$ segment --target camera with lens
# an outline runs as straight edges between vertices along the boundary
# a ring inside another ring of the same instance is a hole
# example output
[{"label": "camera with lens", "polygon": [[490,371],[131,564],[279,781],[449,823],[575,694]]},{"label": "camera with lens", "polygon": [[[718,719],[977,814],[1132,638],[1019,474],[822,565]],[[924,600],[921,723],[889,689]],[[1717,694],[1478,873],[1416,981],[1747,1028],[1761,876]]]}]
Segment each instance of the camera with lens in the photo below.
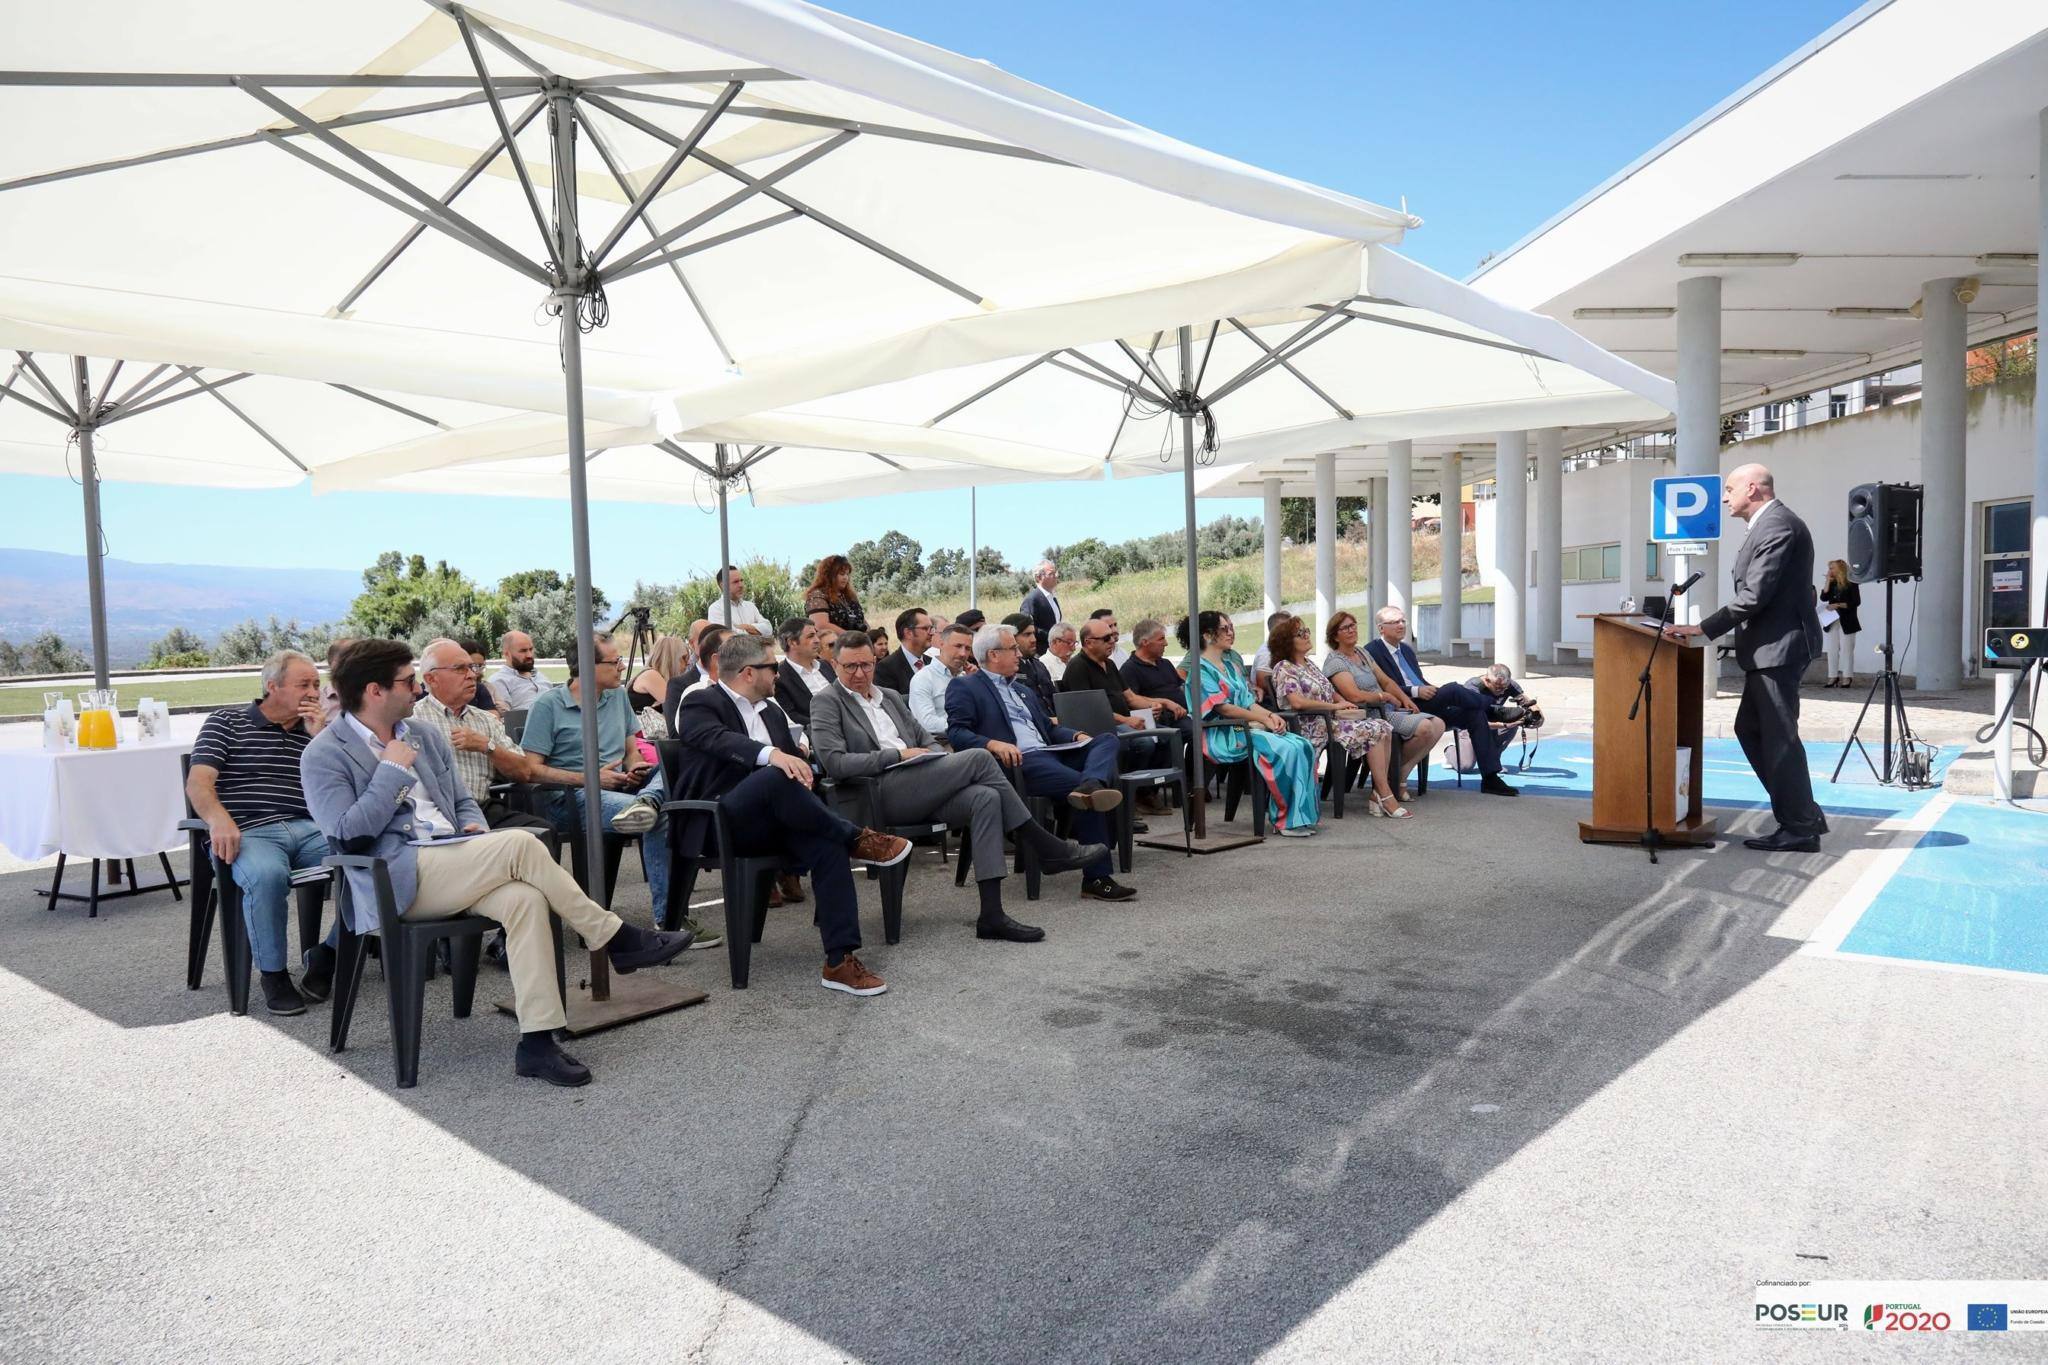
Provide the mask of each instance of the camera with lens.
[{"label": "camera with lens", "polygon": [[1539,708],[1530,700],[1525,698],[1520,702],[1505,702],[1492,705],[1488,709],[1488,720],[1497,724],[1518,724],[1527,729],[1538,729],[1544,724],[1544,718]]}]

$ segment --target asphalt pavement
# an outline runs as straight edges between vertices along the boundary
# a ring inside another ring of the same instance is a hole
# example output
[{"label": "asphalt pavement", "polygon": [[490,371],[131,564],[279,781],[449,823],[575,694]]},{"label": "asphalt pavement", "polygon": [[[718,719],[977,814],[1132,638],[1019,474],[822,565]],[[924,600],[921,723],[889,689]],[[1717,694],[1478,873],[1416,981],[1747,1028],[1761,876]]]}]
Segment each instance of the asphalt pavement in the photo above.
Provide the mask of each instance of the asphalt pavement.
[{"label": "asphalt pavement", "polygon": [[[2047,1264],[2043,981],[1800,953],[1805,938],[1884,853],[1913,838],[1892,820],[1839,819],[1824,855],[1677,852],[1653,868],[1638,851],[1577,842],[1578,798],[1489,798],[1436,785],[1409,822],[1327,818],[1323,835],[1195,859],[1141,849],[1133,904],[1082,902],[1070,877],[1011,911],[1049,929],[1040,946],[975,941],[973,892],[921,855],[899,946],[881,945],[876,889],[862,885],[867,960],[892,988],[867,1002],[818,988],[818,942],[802,906],[773,912],[745,993],[729,989],[722,952],[689,953],[668,975],[711,992],[707,1004],[572,1044],[598,1080],[574,1093],[512,1078],[509,1018],[451,1019],[444,982],[430,987],[419,1088],[394,1089],[382,986],[371,972],[348,1053],[326,1052],[327,1006],[295,1019],[228,1016],[216,951],[202,992],[183,987],[186,908],[164,896],[50,913],[33,894],[37,873],[0,877],[0,1351],[10,1360],[946,1360],[1718,1360],[1810,1358],[1812,1343],[1749,1326],[1753,1282],[1785,1278],[2028,1277]],[[1860,1337],[1822,1347],[1832,1359],[1896,1346]],[[629,878],[619,904],[644,914],[645,890]],[[2013,1353],[2020,1337],[1970,1346]]]}]

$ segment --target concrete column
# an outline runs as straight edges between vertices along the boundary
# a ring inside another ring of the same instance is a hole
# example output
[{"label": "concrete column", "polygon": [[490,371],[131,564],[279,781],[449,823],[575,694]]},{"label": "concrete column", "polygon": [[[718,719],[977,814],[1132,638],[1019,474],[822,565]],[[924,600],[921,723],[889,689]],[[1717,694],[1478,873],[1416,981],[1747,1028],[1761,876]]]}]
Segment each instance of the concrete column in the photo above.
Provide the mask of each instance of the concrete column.
[{"label": "concrete column", "polygon": [[1369,575],[1368,607],[1373,614],[1388,603],[1389,541],[1393,533],[1394,520],[1389,514],[1389,480],[1383,476],[1370,480],[1369,527]]},{"label": "concrete column", "polygon": [[1526,614],[1528,567],[1527,534],[1528,510],[1528,434],[1523,430],[1496,433],[1495,572],[1495,658],[1509,666],[1518,677],[1525,667],[1527,651]]},{"label": "concrete column", "polygon": [[[1680,279],[1677,288],[1677,402],[1676,421],[1677,474],[1720,477],[1721,381],[1721,279],[1715,275]],[[1720,576],[1718,547],[1710,545],[1706,556],[1672,564],[1673,584],[1696,570],[1705,576],[1674,608],[1674,620],[1696,624],[1717,606],[1724,587]],[[1623,554],[1639,561],[1643,553],[1640,544],[1623,546]],[[1713,650],[1703,651],[1712,668]],[[1724,526],[1724,534],[1732,534],[1733,527]]]},{"label": "concrete column", "polygon": [[1263,481],[1264,585],[1264,614],[1269,616],[1280,608],[1282,587],[1282,482],[1278,479],[1268,479]]},{"label": "concrete column", "polygon": [[[2034,433],[2034,468],[2031,525],[2030,606],[2028,621],[2036,626],[2048,621],[2048,369],[2039,364],[2044,349],[2037,339],[2036,390]],[[2048,107],[2040,112],[2037,233],[2037,301],[2048,297]]]},{"label": "concrete column", "polygon": [[1452,642],[1461,632],[1462,574],[1461,566],[1463,534],[1461,489],[1463,480],[1462,455],[1454,451],[1444,457],[1440,474],[1441,536],[1439,651],[1449,655]]},{"label": "concrete column", "polygon": [[1533,636],[1529,643],[1531,655],[1548,662],[1556,662],[1555,644],[1563,637],[1561,563],[1562,529],[1562,428],[1547,428],[1536,432],[1536,459],[1537,463],[1535,531],[1536,583]]},{"label": "concrete column", "polygon": [[1315,501],[1315,632],[1319,638],[1336,609],[1336,505],[1334,452],[1322,452],[1314,457]]},{"label": "concrete column", "polygon": [[1949,691],[1961,685],[1962,663],[1964,557],[1967,538],[1965,491],[1966,371],[1966,307],[1957,295],[1960,278],[1927,280],[1922,291],[1923,383],[1919,428],[1923,495],[1923,577],[1919,587],[1918,616],[1925,633],[1915,668],[1918,689]]},{"label": "concrete column", "polygon": [[1388,523],[1387,555],[1385,561],[1387,582],[1386,603],[1411,612],[1413,565],[1412,559],[1413,477],[1412,442],[1404,440],[1389,443],[1389,473],[1387,481]]}]

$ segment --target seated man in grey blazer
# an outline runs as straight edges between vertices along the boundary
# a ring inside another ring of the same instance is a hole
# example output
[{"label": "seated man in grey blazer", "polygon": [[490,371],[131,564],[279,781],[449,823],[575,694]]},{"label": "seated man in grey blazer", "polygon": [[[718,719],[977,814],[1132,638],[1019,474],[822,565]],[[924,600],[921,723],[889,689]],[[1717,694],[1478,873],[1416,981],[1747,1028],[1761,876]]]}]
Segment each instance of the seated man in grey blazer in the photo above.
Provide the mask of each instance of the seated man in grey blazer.
[{"label": "seated man in grey blazer", "polygon": [[[307,745],[299,763],[307,807],[332,848],[383,858],[400,915],[412,920],[447,918],[469,910],[502,923],[521,1034],[515,1057],[515,1073],[570,1087],[589,1083],[591,1073],[557,1046],[553,1032],[567,1022],[555,976],[548,913],[556,914],[594,948],[608,948],[612,969],[624,973],[670,961],[690,945],[690,935],[642,931],[592,901],[531,833],[519,830],[489,831],[476,801],[455,772],[452,749],[439,730],[406,723],[421,689],[413,654],[404,642],[372,639],[354,642],[340,657],[332,674],[344,714]],[[376,931],[379,916],[370,876],[350,871],[351,927],[359,933]]]},{"label": "seated man in grey blazer", "polygon": [[1108,854],[1100,844],[1082,845],[1056,837],[1036,822],[992,755],[982,748],[946,754],[903,768],[893,768],[904,760],[936,752],[935,741],[899,694],[875,683],[875,650],[864,632],[846,632],[837,643],[838,680],[812,698],[810,740],[814,755],[832,779],[880,779],[881,819],[890,824],[938,821],[969,831],[980,902],[977,937],[1018,942],[1039,942],[1045,931],[1013,920],[1004,911],[1000,887],[1007,868],[1003,837],[1009,832],[1037,854],[1044,871],[1054,873],[1080,868]]}]

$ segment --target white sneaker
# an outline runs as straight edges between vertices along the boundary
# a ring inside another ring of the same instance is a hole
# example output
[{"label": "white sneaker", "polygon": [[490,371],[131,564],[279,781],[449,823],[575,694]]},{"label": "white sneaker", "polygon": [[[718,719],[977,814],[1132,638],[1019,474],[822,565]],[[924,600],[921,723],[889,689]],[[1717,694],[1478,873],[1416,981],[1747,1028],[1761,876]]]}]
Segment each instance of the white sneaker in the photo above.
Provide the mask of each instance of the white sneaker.
[{"label": "white sneaker", "polygon": [[611,831],[623,835],[641,835],[652,829],[659,819],[659,810],[651,799],[643,798],[616,813],[609,822]]}]

